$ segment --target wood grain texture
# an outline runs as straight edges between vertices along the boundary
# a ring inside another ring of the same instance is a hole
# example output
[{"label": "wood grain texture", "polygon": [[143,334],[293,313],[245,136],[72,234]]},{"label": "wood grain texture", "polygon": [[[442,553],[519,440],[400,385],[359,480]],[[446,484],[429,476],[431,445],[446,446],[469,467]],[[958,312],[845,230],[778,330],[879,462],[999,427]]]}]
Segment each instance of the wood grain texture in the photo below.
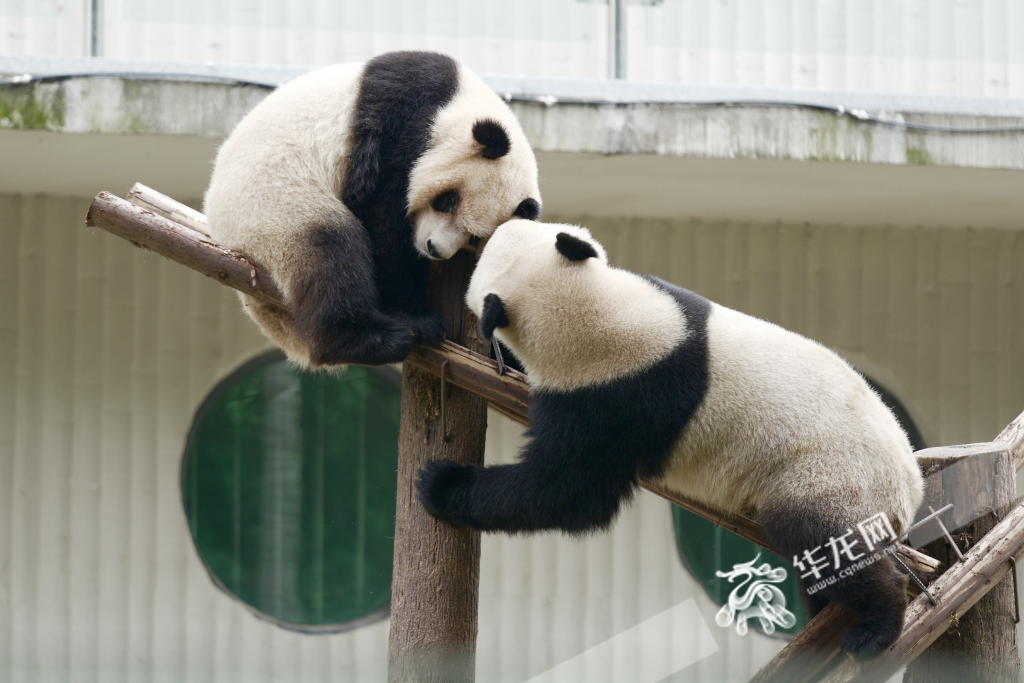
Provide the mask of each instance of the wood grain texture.
[{"label": "wood grain texture", "polygon": [[209,238],[209,227],[203,214],[179,202],[140,183],[135,183],[126,197],[127,201],[140,207],[151,211],[178,224],[185,226],[200,234],[203,238]]},{"label": "wood grain texture", "polygon": [[[1009,559],[1024,556],[1024,504],[1016,506],[965,554],[965,560],[952,566],[929,587],[939,604],[933,607],[925,596],[919,596],[908,607],[903,633],[893,646],[874,660],[866,661],[845,660],[822,680],[827,683],[872,682],[880,683],[919,656],[951,627],[960,621],[977,602],[998,586],[1010,569]],[[1009,467],[1010,453],[1005,451],[1004,467]]]},{"label": "wood grain texture", "polygon": [[[936,641],[907,667],[903,683],[958,683],[962,681],[984,681],[988,683],[1012,683],[1017,681],[1020,667],[1014,618],[1014,596],[1012,577],[1007,576],[965,613],[961,613],[955,621]],[[937,469],[936,475],[928,477],[922,510],[939,509],[952,502],[954,508],[942,517],[962,551],[972,546],[1013,508],[1016,497],[1016,474],[1011,453],[1001,441],[964,448],[940,448],[923,450],[918,457],[924,469]],[[959,559],[943,536],[925,546],[924,550],[950,567]],[[972,521],[958,526],[954,519],[963,520],[966,511]]]},{"label": "wood grain texture", "polygon": [[[487,420],[487,399],[447,382],[442,386],[437,376],[410,363],[404,366],[400,433],[388,680],[393,683],[456,683],[474,681],[480,559],[480,532],[456,527],[432,518],[419,502],[415,484],[420,470],[429,460],[448,459],[466,465],[483,465]],[[452,259],[434,266],[428,279],[427,306],[442,313],[449,338],[467,347],[466,353],[486,351],[489,345],[477,335],[477,320],[463,303],[464,292],[476,261],[472,255],[462,251]]]},{"label": "wood grain texture", "polygon": [[107,192],[102,192],[93,200],[86,219],[87,226],[100,228],[125,239],[137,246],[157,253],[245,293],[272,304],[281,305],[285,300],[274,282],[258,264],[239,252],[231,250],[204,239],[194,230],[130,203]]},{"label": "wood grain texture", "polygon": [[995,440],[1007,443],[1009,446],[1014,456],[1015,468],[1019,470],[1024,466],[1024,412],[1001,431]]}]

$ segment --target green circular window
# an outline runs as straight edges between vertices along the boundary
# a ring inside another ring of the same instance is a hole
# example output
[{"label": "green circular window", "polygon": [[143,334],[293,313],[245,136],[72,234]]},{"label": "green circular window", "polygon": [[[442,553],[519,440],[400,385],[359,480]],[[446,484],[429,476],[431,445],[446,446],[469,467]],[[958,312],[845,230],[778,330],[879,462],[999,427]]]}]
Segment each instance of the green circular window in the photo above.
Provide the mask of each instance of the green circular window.
[{"label": "green circular window", "polygon": [[[792,635],[799,631],[807,622],[800,595],[797,573],[793,570],[791,562],[727,531],[707,520],[677,506],[672,506],[674,526],[678,552],[684,565],[701,584],[713,600],[720,605],[725,604],[736,584],[716,575],[716,571],[730,571],[734,565],[750,561],[760,554],[759,564],[766,561],[773,567],[784,567],[787,573],[785,581],[777,585],[786,599],[786,608],[796,616],[796,624],[790,629],[777,628],[779,633]],[[892,411],[906,432],[915,451],[925,447],[921,434],[911,419],[908,412],[895,396],[869,378],[864,377]],[[749,621],[751,626],[759,629],[757,619]]]},{"label": "green circular window", "polygon": [[287,627],[305,631],[338,631],[386,616],[390,600],[396,492],[397,442],[400,410],[401,376],[391,368],[351,367],[339,374],[302,372],[287,362],[278,351],[253,359],[216,388],[197,412],[188,440],[182,468],[183,502],[195,546],[215,582],[261,615]]}]

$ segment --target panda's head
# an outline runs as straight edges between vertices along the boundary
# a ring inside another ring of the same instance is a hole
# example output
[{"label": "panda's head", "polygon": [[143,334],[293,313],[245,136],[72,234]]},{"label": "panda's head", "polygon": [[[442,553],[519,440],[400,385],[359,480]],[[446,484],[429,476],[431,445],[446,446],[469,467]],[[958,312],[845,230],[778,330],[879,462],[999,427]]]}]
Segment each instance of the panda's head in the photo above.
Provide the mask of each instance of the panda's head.
[{"label": "panda's head", "polygon": [[479,317],[481,334],[486,338],[496,335],[519,359],[528,372],[532,387],[555,390],[571,390],[607,382],[646,369],[669,354],[687,334],[681,310],[667,293],[639,275],[609,266],[604,248],[582,227],[513,220],[499,227],[487,243],[474,271],[466,296],[467,305]]},{"label": "panda's head", "polygon": [[515,217],[533,220],[539,219],[541,207],[536,158],[512,111],[478,76],[460,66],[458,91],[451,101],[437,113],[427,151],[416,162],[409,176],[408,214],[414,224],[414,243],[417,251],[428,258],[448,259],[475,238],[486,239],[503,223]]}]

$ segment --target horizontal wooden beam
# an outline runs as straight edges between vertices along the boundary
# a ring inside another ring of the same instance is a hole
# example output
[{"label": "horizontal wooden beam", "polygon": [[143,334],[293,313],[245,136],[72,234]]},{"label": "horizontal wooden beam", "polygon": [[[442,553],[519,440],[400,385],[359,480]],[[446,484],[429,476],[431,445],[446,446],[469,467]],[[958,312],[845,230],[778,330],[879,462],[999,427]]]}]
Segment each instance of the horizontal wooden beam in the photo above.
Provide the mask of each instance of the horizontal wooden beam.
[{"label": "horizontal wooden beam", "polygon": [[[130,202],[105,192],[98,194],[89,210],[87,224],[107,231],[204,274],[223,284],[287,310],[287,302],[272,279],[259,264],[241,253],[216,244],[208,235],[208,228],[203,215],[149,188],[137,184],[129,193]],[[511,369],[499,376],[496,361],[445,340],[439,348],[417,347],[406,361],[438,377],[444,373],[445,380],[485,398],[490,408],[523,426],[529,426],[529,386],[525,376]],[[762,547],[772,550],[760,526],[756,521],[688,499],[652,481],[640,481],[643,488]],[[903,547],[900,556],[926,579],[938,574],[938,563],[922,553]],[[838,641],[841,623],[822,630],[804,629],[798,638]],[[828,613],[827,609],[811,625],[819,624]]]},{"label": "horizontal wooden beam", "polygon": [[[86,221],[88,226],[100,228],[202,273],[225,285],[287,310],[287,302],[275,283],[260,265],[245,255],[217,244],[208,236],[209,230],[202,214],[141,184],[136,184],[130,192],[128,202],[108,192],[101,192],[92,203]],[[439,348],[417,347],[406,361],[439,377],[444,366],[445,380],[487,399],[490,408],[523,426],[529,426],[529,386],[525,376],[509,368],[500,376],[496,362],[446,340]],[[642,487],[762,547],[770,547],[757,522],[685,498],[653,482],[641,481]]]}]

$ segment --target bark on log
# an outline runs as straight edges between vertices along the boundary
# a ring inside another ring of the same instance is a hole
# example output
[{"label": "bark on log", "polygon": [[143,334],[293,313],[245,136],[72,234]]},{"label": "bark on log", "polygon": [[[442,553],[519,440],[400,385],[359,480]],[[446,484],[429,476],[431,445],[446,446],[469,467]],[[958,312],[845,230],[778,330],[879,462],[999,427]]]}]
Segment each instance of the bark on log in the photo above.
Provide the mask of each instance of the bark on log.
[{"label": "bark on log", "polygon": [[1015,457],[1015,469],[1020,470],[1024,465],[1024,412],[1000,432],[994,441],[1000,441],[1008,444]]},{"label": "bark on log", "polygon": [[[446,458],[467,465],[483,465],[487,417],[486,399],[446,382],[443,389],[438,377],[413,364],[403,365],[402,414],[399,441],[398,485],[390,629],[388,682],[439,683],[470,682],[474,679],[480,552],[480,532],[458,528],[432,518],[418,502],[415,484],[418,472],[430,460]],[[433,269],[428,285],[428,307],[443,312],[448,337],[472,350],[484,351],[490,346],[477,335],[477,320],[463,305],[463,294],[476,260],[464,252]]]},{"label": "bark on log", "polygon": [[107,192],[101,192],[91,204],[86,220],[86,226],[100,228],[125,239],[138,247],[150,250],[204,274],[221,283],[270,303],[286,308],[283,296],[272,279],[254,262],[241,253],[218,245],[196,231],[126,201]]},{"label": "bark on log", "polygon": [[939,603],[934,607],[924,594],[915,599],[908,608],[903,632],[896,644],[873,660],[864,662],[846,659],[823,679],[824,683],[865,683],[885,681],[903,666],[907,665],[920,655],[937,639],[1001,581],[1011,569],[1010,558],[1020,559],[1024,552],[1024,504],[1016,506],[965,554],[965,559],[952,566],[929,587]]},{"label": "bark on log", "polygon": [[[837,640],[852,622],[845,614],[830,607],[824,610],[803,629],[800,634],[772,659],[751,681],[759,683],[803,683],[819,680],[821,672],[836,660],[841,651]],[[1014,439],[1009,450],[1016,467],[1024,458],[1024,439]],[[1024,412],[1000,433],[998,441],[1011,442],[1005,436],[1019,429],[1018,425],[1024,425]],[[928,459],[922,468],[926,477],[949,464]],[[907,636],[911,610],[923,598],[919,596],[908,610],[903,635],[895,647],[906,647],[902,640]],[[924,649],[918,648],[913,656],[905,659],[893,671],[913,660]],[[958,614],[964,614],[967,608],[963,608]]]},{"label": "bark on log", "polygon": [[[968,611],[960,616],[936,641],[907,667],[903,683],[958,683],[962,681],[981,681],[987,683],[1012,683],[1017,681],[1020,667],[1016,634],[1013,577],[1007,576]],[[951,502],[956,507],[943,517],[961,551],[965,551],[994,527],[1014,507],[1016,474],[1012,455],[1001,441],[991,444],[977,444],[970,447],[928,449],[919,453],[919,460],[926,472],[931,462],[940,471],[926,480],[924,511],[930,506],[936,510]],[[942,536],[923,548],[927,553],[952,567],[959,558]],[[955,528],[952,519],[964,520],[968,509],[974,521]]]}]

